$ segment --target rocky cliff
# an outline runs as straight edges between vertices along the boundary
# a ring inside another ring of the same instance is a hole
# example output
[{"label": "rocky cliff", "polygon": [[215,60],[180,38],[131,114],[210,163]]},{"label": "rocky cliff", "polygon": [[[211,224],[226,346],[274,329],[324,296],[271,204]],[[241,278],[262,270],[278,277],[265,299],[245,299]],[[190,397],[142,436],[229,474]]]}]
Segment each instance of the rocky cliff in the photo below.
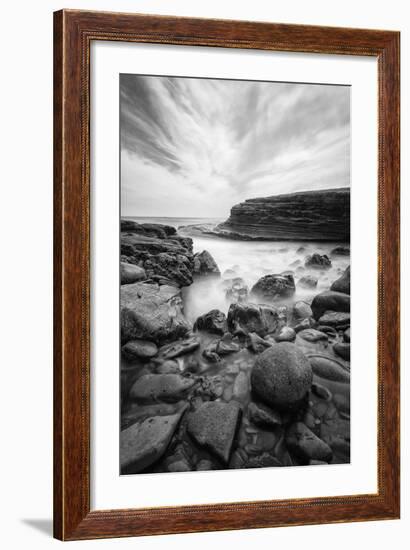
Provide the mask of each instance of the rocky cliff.
[{"label": "rocky cliff", "polygon": [[339,188],[325,190],[298,192],[294,193],[261,198],[250,199],[233,207],[229,219],[216,227],[215,231],[226,235],[230,233],[236,238],[241,236],[246,239],[275,240],[335,241],[341,242],[350,240],[350,188]]}]

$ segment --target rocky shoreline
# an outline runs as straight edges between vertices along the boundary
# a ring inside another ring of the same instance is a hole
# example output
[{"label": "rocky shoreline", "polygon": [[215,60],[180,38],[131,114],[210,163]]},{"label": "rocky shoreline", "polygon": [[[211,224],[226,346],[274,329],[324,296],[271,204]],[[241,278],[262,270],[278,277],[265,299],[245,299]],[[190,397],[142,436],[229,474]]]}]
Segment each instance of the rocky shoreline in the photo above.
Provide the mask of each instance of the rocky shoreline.
[{"label": "rocky shoreline", "polygon": [[230,216],[226,221],[216,225],[206,224],[197,224],[179,227],[181,234],[192,236],[214,236],[231,239],[255,241],[289,240],[334,242],[335,241],[348,242],[350,238],[350,187],[324,190],[297,192],[288,194],[249,199],[232,207]]},{"label": "rocky shoreline", "polygon": [[[286,272],[265,274],[252,286],[235,272],[235,266],[221,274],[217,264],[207,250],[194,254],[192,239],[173,227],[159,224],[141,224],[128,220],[121,220],[121,439],[120,444],[121,472],[125,474],[280,466],[346,463],[350,461],[350,266],[324,290],[315,292],[318,282],[330,267],[335,255],[349,257],[349,247],[342,246],[304,256],[301,249],[293,267]],[[208,277],[214,279],[226,298],[227,312],[215,309],[205,312],[192,323],[187,319],[182,289]],[[312,299],[304,301],[294,299],[297,287],[312,290]]]}]

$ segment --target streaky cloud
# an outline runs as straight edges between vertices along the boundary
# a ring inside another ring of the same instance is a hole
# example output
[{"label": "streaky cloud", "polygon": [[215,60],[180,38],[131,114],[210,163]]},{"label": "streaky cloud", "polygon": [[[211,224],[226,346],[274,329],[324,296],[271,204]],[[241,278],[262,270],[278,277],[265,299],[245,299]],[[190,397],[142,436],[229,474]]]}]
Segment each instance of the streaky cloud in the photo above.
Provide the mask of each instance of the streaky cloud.
[{"label": "streaky cloud", "polygon": [[350,185],[350,88],[346,86],[208,79],[121,74],[120,79],[121,190],[122,215],[226,217],[233,205],[248,198],[307,189],[334,188]]}]

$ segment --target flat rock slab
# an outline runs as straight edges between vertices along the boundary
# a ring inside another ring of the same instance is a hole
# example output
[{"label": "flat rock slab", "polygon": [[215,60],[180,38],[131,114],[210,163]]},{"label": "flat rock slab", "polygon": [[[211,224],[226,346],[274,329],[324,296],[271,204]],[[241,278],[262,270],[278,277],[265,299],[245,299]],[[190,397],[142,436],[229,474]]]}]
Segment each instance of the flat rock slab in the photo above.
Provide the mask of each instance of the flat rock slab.
[{"label": "flat rock slab", "polygon": [[174,374],[147,374],[142,376],[135,382],[130,391],[130,399],[142,402],[154,402],[158,401],[175,402],[185,397],[189,390],[194,386],[196,382],[194,378],[181,376],[180,374]]},{"label": "flat rock slab", "polygon": [[194,412],[189,414],[187,427],[188,432],[197,444],[206,448],[213,453],[226,464],[228,463],[230,456],[237,428],[241,415],[241,407],[235,402],[226,403],[209,401],[204,403]]},{"label": "flat rock slab", "polygon": [[179,289],[173,286],[142,283],[136,283],[121,286],[121,337],[123,344],[130,340],[141,339],[152,341],[158,344],[184,337],[191,327],[184,316],[181,294]]},{"label": "flat rock slab", "polygon": [[122,353],[127,359],[131,360],[136,358],[145,359],[149,359],[155,356],[158,352],[158,348],[155,343],[149,341],[137,339],[138,340],[132,340],[126,343],[122,348]]},{"label": "flat rock slab", "polygon": [[308,462],[311,460],[318,460],[327,462],[331,460],[332,456],[332,450],[329,445],[318,437],[302,422],[297,422],[290,427],[286,435],[286,444],[291,452],[303,460]]},{"label": "flat rock slab", "polygon": [[121,432],[120,439],[120,451],[121,471],[123,474],[141,472],[158,460],[164,453],[167,448],[170,441],[187,406],[185,405],[182,410],[175,414],[164,416],[156,416],[145,419],[143,422],[137,422]]},{"label": "flat rock slab", "polygon": [[330,357],[320,354],[309,354],[308,357],[310,363],[314,374],[324,379],[336,382],[341,382],[346,384],[350,384],[350,373],[342,363]]},{"label": "flat rock slab", "polygon": [[311,328],[310,329],[306,329],[301,331],[298,333],[299,337],[309,342],[317,342],[322,340],[327,341],[329,336],[325,333]]},{"label": "flat rock slab", "polygon": [[190,353],[194,351],[199,347],[200,343],[198,339],[194,337],[179,341],[172,344],[165,346],[160,350],[160,354],[166,359],[174,359],[183,355]]}]

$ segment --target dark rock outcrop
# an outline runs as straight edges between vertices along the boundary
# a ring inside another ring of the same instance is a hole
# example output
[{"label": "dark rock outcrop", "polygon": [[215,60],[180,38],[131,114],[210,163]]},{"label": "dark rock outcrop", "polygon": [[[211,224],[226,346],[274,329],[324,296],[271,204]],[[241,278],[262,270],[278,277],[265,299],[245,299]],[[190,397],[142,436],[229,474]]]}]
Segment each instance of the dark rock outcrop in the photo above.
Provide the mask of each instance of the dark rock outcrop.
[{"label": "dark rock outcrop", "polygon": [[252,288],[251,295],[263,301],[272,301],[287,298],[291,296],[295,293],[295,284],[293,276],[292,274],[282,275],[269,274],[262,277],[257,282]]},{"label": "dark rock outcrop", "polygon": [[312,369],[307,358],[301,350],[293,344],[286,342],[282,342],[273,346],[258,356],[251,372],[251,384],[253,392],[265,403],[273,408],[286,409],[291,409],[295,408],[299,405],[310,389],[312,382]]},{"label": "dark rock outcrop", "polygon": [[270,333],[275,332],[279,326],[279,313],[276,308],[269,306],[246,303],[248,304],[237,303],[230,306],[228,313],[228,326],[230,331],[234,334],[239,333],[246,334],[254,332],[263,337]]},{"label": "dark rock outcrop", "polygon": [[124,344],[130,340],[140,339],[152,341],[158,344],[184,337],[191,327],[183,315],[182,299],[179,289],[172,286],[141,283],[135,283],[121,286],[120,306],[121,310],[121,339]]},{"label": "dark rock outcrop", "polygon": [[350,238],[350,188],[345,188],[299,192],[262,198],[249,199],[233,207],[228,220],[215,228],[214,232],[223,236],[235,235],[244,238],[265,240],[269,239],[278,240],[327,241],[347,242]]},{"label": "dark rock outcrop", "polygon": [[211,255],[206,249],[200,253],[196,253],[194,256],[194,271],[193,271],[195,275],[213,275],[218,276],[220,275],[220,271],[215,261]]},{"label": "dark rock outcrop", "polygon": [[174,227],[160,224],[141,224],[128,220],[121,220],[121,259],[129,264],[134,264],[144,269],[147,278],[160,284],[173,284],[179,286],[188,286],[193,282],[194,258],[192,247],[192,239],[178,235]]},{"label": "dark rock outcrop", "polygon": [[194,325],[194,330],[205,331],[217,334],[223,335],[227,330],[227,322],[226,315],[221,311],[217,309],[213,309],[207,313],[202,315],[198,317]]}]

